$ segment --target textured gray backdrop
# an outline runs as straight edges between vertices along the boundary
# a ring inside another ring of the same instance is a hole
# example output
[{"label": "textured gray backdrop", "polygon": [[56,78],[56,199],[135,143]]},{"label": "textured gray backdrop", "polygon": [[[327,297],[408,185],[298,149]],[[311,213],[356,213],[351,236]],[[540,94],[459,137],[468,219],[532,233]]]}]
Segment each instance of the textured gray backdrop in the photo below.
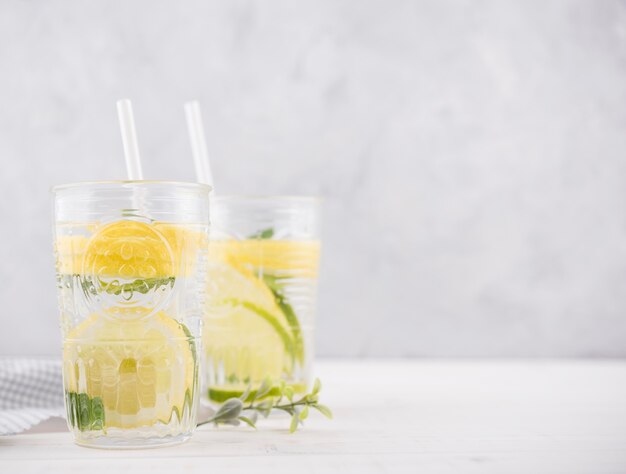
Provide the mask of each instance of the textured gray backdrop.
[{"label": "textured gray backdrop", "polygon": [[218,192],[319,194],[325,197],[325,242],[317,340],[318,354],[356,356],[574,356],[626,356],[626,3],[622,1],[271,1],[115,1],[5,0],[0,3],[0,313],[0,354],[58,354],[59,346],[50,227],[50,185],[69,181],[122,178],[124,169],[114,101],[124,96],[133,99],[147,178],[194,179],[182,108],[183,101],[196,97],[203,105]]}]

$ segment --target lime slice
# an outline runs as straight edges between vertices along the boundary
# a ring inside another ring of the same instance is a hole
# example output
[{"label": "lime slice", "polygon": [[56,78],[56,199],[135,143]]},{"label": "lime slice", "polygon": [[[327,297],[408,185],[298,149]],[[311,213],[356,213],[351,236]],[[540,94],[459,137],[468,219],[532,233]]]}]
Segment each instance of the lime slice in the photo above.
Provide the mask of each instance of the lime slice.
[{"label": "lime slice", "polygon": [[205,320],[203,337],[208,361],[213,361],[230,383],[245,382],[259,382],[266,377],[279,378],[285,366],[293,356],[294,346],[288,327],[284,320],[271,292],[265,285],[248,272],[239,270],[221,261],[212,261],[208,269],[209,281],[207,287],[207,310]]},{"label": "lime slice", "polygon": [[64,344],[64,380],[66,392],[86,395],[90,400],[100,399],[104,407],[106,427],[133,428],[152,425],[158,422],[169,422],[175,412],[180,418],[184,412],[190,410],[196,381],[195,347],[186,328],[160,311],[147,319],[135,320],[114,320],[95,314],[80,324],[69,333]]},{"label": "lime slice", "polygon": [[[259,291],[272,294],[266,298],[272,300],[272,308],[269,312],[280,320],[281,325],[286,329],[290,339],[289,353],[302,364],[304,360],[304,342],[300,323],[284,292],[283,282],[293,278],[315,278],[318,271],[320,245],[318,241],[301,241],[248,239],[246,240],[225,240],[211,242],[209,254],[212,260],[224,261],[243,275],[254,281],[257,287],[262,287]],[[247,300],[242,304],[247,304],[249,308],[263,316],[262,312],[256,309],[268,310],[262,305],[257,304],[255,300]]]},{"label": "lime slice", "polygon": [[[243,388],[235,389],[231,387],[229,389],[225,389],[210,387],[208,390],[208,396],[210,400],[220,403],[224,402],[230,398],[240,398],[246,390]],[[280,388],[277,386],[273,386],[263,398],[272,397],[276,397],[280,395]],[[294,389],[294,393],[298,394],[306,392],[306,386],[303,382],[302,384],[297,384],[289,385]],[[251,390],[245,401],[250,401],[256,396],[256,390]]]},{"label": "lime slice", "polygon": [[209,246],[209,257],[207,297],[208,304],[203,336],[207,358],[209,378],[209,398],[215,401],[222,401],[234,396],[240,396],[249,385],[253,388],[267,376],[276,381],[292,373],[295,362],[304,362],[304,343],[299,322],[284,293],[283,278],[311,278],[316,275],[319,255],[319,242],[311,242],[259,240],[236,240],[212,241]]}]

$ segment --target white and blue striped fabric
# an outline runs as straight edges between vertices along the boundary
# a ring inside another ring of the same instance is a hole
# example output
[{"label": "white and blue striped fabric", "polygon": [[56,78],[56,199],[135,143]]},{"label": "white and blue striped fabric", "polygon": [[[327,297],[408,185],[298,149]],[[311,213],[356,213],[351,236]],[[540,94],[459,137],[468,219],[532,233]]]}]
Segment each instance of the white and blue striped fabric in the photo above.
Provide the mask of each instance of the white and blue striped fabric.
[{"label": "white and blue striped fabric", "polygon": [[0,358],[0,435],[16,434],[28,429],[51,417],[58,416],[65,416],[63,396],[62,371],[60,359],[30,358]]}]

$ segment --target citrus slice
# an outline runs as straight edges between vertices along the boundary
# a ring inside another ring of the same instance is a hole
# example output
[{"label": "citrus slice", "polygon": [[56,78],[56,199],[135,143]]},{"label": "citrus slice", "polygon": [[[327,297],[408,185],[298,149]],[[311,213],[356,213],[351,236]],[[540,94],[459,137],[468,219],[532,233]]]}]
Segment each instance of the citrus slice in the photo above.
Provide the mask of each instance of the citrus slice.
[{"label": "citrus slice", "polygon": [[283,282],[295,278],[313,278],[317,275],[320,245],[318,241],[296,241],[249,239],[245,240],[220,240],[211,242],[209,255],[212,261],[220,261],[226,263],[255,284],[258,292],[264,294],[266,300],[271,302],[269,306],[259,305],[254,299],[241,298],[250,309],[263,316],[263,311],[257,311],[258,308],[264,309],[277,317],[287,332],[290,340],[289,352],[302,364],[304,359],[304,343],[299,320],[284,293]]},{"label": "citrus slice", "polygon": [[103,226],[92,237],[87,245],[83,259],[83,268],[81,274],[92,275],[99,277],[115,277],[130,280],[168,277],[173,275],[175,264],[170,244],[163,235],[155,226],[142,222],[127,220],[122,220]]},{"label": "citrus slice", "polygon": [[[224,402],[230,398],[240,398],[248,388],[241,386],[238,388],[230,386],[226,389],[214,387],[209,387],[208,394],[209,399],[220,403]],[[269,397],[278,397],[281,393],[280,385],[274,385],[261,399]],[[294,393],[297,394],[305,393],[307,388],[306,384],[302,383],[289,385],[294,389]],[[245,401],[251,401],[252,399],[256,399],[257,390],[251,390]]]},{"label": "citrus slice", "polygon": [[262,269],[267,273],[284,272],[289,272],[292,277],[304,277],[313,278],[317,276],[319,263],[320,247],[320,241],[273,240],[255,239],[245,240],[223,240],[210,242],[210,253],[225,259],[229,259],[232,264],[249,268]]},{"label": "citrus slice", "polygon": [[294,355],[294,344],[289,328],[271,292],[263,283],[247,270],[235,267],[220,259],[211,259],[208,269],[207,304],[203,338],[210,372],[220,373],[221,383],[244,384],[260,382],[266,377],[279,378],[287,366],[288,371]]},{"label": "citrus slice", "polygon": [[80,324],[69,333],[64,342],[64,380],[66,393],[85,394],[91,399],[99,398],[103,404],[105,426],[126,429],[152,425],[160,421],[166,423],[176,414],[180,418],[184,412],[190,410],[197,377],[195,347],[194,343],[185,327],[160,311],[148,319],[136,320],[114,320],[95,314]]},{"label": "citrus slice", "polygon": [[[60,274],[82,274],[86,263],[87,271],[101,275],[137,279],[160,278],[191,274],[194,270],[198,251],[206,251],[207,237],[204,227],[199,225],[183,225],[159,222],[148,223],[134,220],[120,220],[100,226],[93,224],[76,224],[59,226],[61,234],[57,236],[55,243],[57,259],[57,269]],[[91,234],[88,238],[82,233]]]}]

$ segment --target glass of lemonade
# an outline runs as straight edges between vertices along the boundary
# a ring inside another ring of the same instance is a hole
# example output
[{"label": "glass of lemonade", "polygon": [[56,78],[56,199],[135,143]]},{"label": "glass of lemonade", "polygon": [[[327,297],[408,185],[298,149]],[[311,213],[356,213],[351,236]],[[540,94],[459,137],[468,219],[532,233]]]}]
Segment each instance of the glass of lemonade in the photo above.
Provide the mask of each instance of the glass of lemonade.
[{"label": "glass of lemonade", "polygon": [[205,393],[209,403],[220,403],[231,397],[238,397],[250,386],[252,396],[264,379],[269,378],[277,386],[270,391],[270,395],[276,394],[281,381],[294,386],[295,392],[305,392],[310,381],[313,356],[313,335],[320,247],[319,234],[319,199],[311,197],[285,197],[217,196],[212,198],[207,287],[203,332],[205,363]]},{"label": "glass of lemonade", "polygon": [[95,447],[141,447],[181,442],[189,438],[194,430],[198,395],[199,341],[207,274],[206,269],[210,187],[201,184],[151,181],[121,181],[69,184],[53,188],[55,217],[54,236],[58,294],[63,340],[63,374],[68,424],[78,444]]}]

